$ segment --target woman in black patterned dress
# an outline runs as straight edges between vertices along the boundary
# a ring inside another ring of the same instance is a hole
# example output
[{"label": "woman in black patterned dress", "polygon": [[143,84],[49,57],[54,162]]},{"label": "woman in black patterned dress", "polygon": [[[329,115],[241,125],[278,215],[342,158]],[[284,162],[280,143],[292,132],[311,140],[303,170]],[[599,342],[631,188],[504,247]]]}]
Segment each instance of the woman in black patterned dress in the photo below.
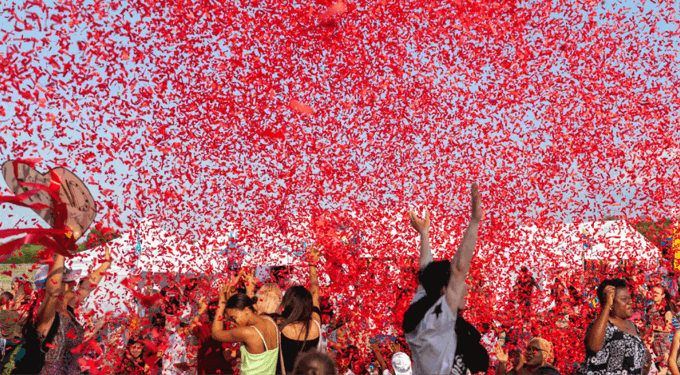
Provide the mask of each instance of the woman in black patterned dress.
[{"label": "woman in black patterned dress", "polygon": [[588,327],[585,337],[586,359],[579,369],[579,374],[588,375],[648,375],[651,364],[651,355],[646,348],[633,323],[628,320],[633,315],[632,300],[626,282],[620,279],[609,279],[602,281],[597,290],[597,295],[602,307],[600,314]]}]

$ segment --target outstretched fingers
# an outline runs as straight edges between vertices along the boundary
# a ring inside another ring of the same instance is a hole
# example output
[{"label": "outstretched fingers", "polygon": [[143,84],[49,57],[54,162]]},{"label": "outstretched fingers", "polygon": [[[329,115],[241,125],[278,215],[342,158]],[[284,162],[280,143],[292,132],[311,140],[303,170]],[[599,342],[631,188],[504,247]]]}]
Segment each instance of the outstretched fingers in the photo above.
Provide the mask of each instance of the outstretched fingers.
[{"label": "outstretched fingers", "polygon": [[484,215],[483,210],[481,206],[481,200],[479,196],[479,189],[476,182],[471,185],[471,220],[481,221]]}]

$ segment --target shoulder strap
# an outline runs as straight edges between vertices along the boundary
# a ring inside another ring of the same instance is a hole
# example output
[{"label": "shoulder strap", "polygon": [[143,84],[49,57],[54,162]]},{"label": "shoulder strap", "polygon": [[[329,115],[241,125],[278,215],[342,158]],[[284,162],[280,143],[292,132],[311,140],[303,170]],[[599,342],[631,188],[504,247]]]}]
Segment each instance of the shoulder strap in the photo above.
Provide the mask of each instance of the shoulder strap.
[{"label": "shoulder strap", "polygon": [[281,343],[280,339],[281,333],[277,325],[277,332],[279,347],[279,357],[281,369],[281,374],[283,375],[287,375],[286,372],[282,351],[280,343]]},{"label": "shoulder strap", "polygon": [[278,326],[274,321],[274,320],[269,317],[265,316],[261,317],[266,320],[271,322],[274,325],[277,332],[277,347],[281,348],[280,347],[280,337],[279,333]]},{"label": "shoulder strap", "polygon": [[322,339],[323,331],[322,331],[320,323],[313,319],[312,319],[317,326],[319,330],[319,340],[317,346],[317,350],[321,351],[322,349]]},{"label": "shoulder strap", "polygon": [[261,338],[264,344],[265,350],[265,351],[269,351],[268,350],[267,346],[266,341],[263,336],[258,329],[254,326],[252,326],[256,331]]},{"label": "shoulder strap", "polygon": [[312,319],[315,324],[316,324],[319,329],[319,331],[321,331],[321,327],[319,322],[318,322],[314,319]]}]

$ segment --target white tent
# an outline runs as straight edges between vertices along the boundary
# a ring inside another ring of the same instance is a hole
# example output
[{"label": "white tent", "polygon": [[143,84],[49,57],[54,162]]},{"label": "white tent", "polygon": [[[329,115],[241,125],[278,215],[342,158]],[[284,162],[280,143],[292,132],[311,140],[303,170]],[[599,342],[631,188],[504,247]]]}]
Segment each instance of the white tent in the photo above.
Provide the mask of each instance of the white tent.
[{"label": "white tent", "polygon": [[123,280],[136,273],[144,272],[178,274],[199,274],[211,265],[215,267],[220,266],[207,254],[202,255],[197,251],[192,251],[189,245],[177,240],[174,236],[170,236],[147,220],[139,227],[139,236],[129,233],[124,233],[121,237],[102,246],[88,250],[66,261],[66,267],[81,271],[82,278],[86,275],[90,266],[99,267],[104,257],[105,247],[109,248],[112,254],[113,262],[105,277],[84,305],[84,310],[96,309],[98,315],[109,311],[116,311],[122,313],[129,311],[124,302],[132,303],[133,299],[130,291],[121,284]]},{"label": "white tent", "polygon": [[611,220],[611,221],[584,223],[578,227],[580,233],[589,239],[589,246],[586,247],[584,254],[585,259],[615,260],[620,259],[633,259],[646,262],[650,261],[654,262],[661,257],[660,249],[651,243],[640,233],[628,223],[622,220]]},{"label": "white tent", "polygon": [[[106,275],[91,295],[85,302],[83,309],[86,311],[95,310],[95,316],[99,316],[108,311],[115,311],[123,313],[128,311],[125,302],[132,302],[132,296],[130,291],[122,286],[122,280],[129,276],[129,269],[123,260],[129,259],[130,255],[134,250],[129,244],[129,235],[125,234],[121,237],[107,244],[111,250],[113,262]],[[84,252],[66,260],[66,267],[81,271],[81,277],[85,277],[90,266],[96,268],[100,266],[104,256],[104,247],[98,247]]]},{"label": "white tent", "polygon": [[608,260],[611,264],[623,259],[632,259],[652,265],[660,258],[661,251],[624,220],[603,221],[582,223],[577,225],[572,223],[551,223],[540,225],[523,226],[502,237],[506,242],[502,244],[497,243],[487,244],[478,250],[478,256],[495,265],[494,274],[488,276],[493,288],[500,292],[499,298],[503,300],[518,277],[520,267],[525,266],[535,278],[540,289],[545,290],[550,286],[557,270],[567,270],[576,271],[581,270],[586,260]]}]

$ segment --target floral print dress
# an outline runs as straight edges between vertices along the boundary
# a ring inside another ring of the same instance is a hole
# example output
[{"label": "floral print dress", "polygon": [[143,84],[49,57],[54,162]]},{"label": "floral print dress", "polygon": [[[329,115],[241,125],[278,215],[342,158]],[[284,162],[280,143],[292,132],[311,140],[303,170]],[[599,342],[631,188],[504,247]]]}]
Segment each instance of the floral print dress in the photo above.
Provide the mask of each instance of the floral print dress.
[{"label": "floral print dress", "polygon": [[52,342],[52,346],[45,355],[45,364],[39,375],[79,375],[82,373],[79,362],[80,353],[79,346],[83,344],[84,332],[83,327],[77,322],[71,310],[67,313],[59,313],[59,326],[58,331]]},{"label": "floral print dress", "polygon": [[[638,375],[643,373],[643,370],[647,364],[647,351],[641,338],[627,333],[621,330],[609,321],[605,331],[605,335],[602,349],[596,353],[586,348],[586,360],[580,367],[578,374],[583,375]],[[587,332],[592,328],[593,322],[588,327]]]}]

